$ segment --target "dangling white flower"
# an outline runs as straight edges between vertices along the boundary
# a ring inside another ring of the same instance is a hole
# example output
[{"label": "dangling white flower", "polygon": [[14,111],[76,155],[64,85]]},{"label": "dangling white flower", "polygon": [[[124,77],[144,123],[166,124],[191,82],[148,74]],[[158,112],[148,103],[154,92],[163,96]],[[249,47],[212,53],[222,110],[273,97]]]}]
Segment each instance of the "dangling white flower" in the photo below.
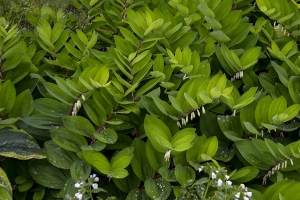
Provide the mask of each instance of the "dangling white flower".
[{"label": "dangling white flower", "polygon": [[199,110],[197,110],[197,113],[200,118],[201,114]]},{"label": "dangling white flower", "polygon": [[98,188],[98,184],[97,183],[93,183],[95,184],[92,184],[93,189],[97,189]]},{"label": "dangling white flower", "polygon": [[82,94],[81,96],[83,101],[85,101],[85,96]]},{"label": "dangling white flower", "polygon": [[182,123],[181,121],[182,126],[186,125],[185,119],[183,117],[182,119]]},{"label": "dangling white flower", "polygon": [[243,200],[249,200],[249,198],[245,196],[244,195]]},{"label": "dangling white flower", "polygon": [[240,192],[238,192],[235,196],[237,199],[240,198]]},{"label": "dangling white flower", "polygon": [[80,109],[81,105],[81,101],[78,99],[76,104],[75,104],[78,109]]},{"label": "dangling white flower", "polygon": [[246,192],[246,194],[248,197],[252,197],[252,192]]},{"label": "dangling white flower", "polygon": [[211,177],[212,175],[212,179],[215,179],[216,177],[216,175],[213,171]]},{"label": "dangling white flower", "polygon": [[177,122],[177,126],[180,128],[181,128],[181,124],[178,120]]},{"label": "dangling white flower", "polygon": [[185,119],[186,123],[188,123],[189,117],[188,119],[188,114],[186,117],[186,121]]},{"label": "dangling white flower", "polygon": [[82,200],[83,195],[80,193],[76,193],[75,196],[78,200]]},{"label": "dangling white flower", "polygon": [[166,162],[170,160],[170,158],[171,150],[169,150],[165,153],[164,157],[166,161]]},{"label": "dangling white flower", "polygon": [[199,168],[198,167],[199,174],[202,170],[203,172],[202,166]]},{"label": "dangling white flower", "polygon": [[204,106],[202,106],[202,112],[204,115],[206,111],[205,110]]},{"label": "dangling white flower", "polygon": [[240,184],[240,186],[243,190],[245,187],[245,185],[244,184]]},{"label": "dangling white flower", "polygon": [[232,181],[226,181],[227,185],[232,186]]},{"label": "dangling white flower", "polygon": [[293,161],[294,160],[290,159],[291,165],[293,165]]},{"label": "dangling white flower", "polygon": [[79,188],[81,186],[79,182],[78,182],[76,183],[75,183],[74,187],[77,188]]},{"label": "dangling white flower", "polygon": [[226,180],[228,180],[230,177],[227,175],[225,175]]},{"label": "dangling white flower", "polygon": [[218,187],[222,186],[222,182],[223,183],[221,179],[218,179],[217,183]]}]

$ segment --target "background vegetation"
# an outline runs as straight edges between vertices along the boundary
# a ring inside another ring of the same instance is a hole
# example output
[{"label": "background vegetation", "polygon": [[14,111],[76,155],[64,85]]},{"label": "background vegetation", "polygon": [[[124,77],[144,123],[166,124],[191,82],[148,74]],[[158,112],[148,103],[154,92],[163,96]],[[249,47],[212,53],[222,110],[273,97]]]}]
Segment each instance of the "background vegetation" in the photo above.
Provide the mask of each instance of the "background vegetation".
[{"label": "background vegetation", "polygon": [[31,1],[1,1],[0,12],[0,90],[0,199],[34,200],[71,199],[259,199],[299,200],[300,174],[300,114],[300,55],[299,51],[300,21],[299,5],[295,1],[281,0],[216,0],[212,1],[204,0],[113,0]]}]

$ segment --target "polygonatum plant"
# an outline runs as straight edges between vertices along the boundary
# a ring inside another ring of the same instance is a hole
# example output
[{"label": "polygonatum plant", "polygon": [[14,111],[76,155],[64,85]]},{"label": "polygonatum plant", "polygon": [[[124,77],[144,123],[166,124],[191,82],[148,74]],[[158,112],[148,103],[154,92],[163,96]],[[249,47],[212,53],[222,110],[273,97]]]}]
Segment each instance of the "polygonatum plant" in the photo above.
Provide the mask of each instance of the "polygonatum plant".
[{"label": "polygonatum plant", "polygon": [[34,28],[30,30],[21,29],[2,16],[0,22],[0,199],[8,200],[97,199],[153,199],[157,200],[178,199],[254,199],[261,200],[275,199],[286,200],[299,199],[300,140],[300,56],[300,23],[299,4],[295,1],[281,0],[108,0],[72,0],[72,9],[78,9],[79,16],[67,9],[55,11],[45,5],[37,14],[28,13],[26,19]]}]

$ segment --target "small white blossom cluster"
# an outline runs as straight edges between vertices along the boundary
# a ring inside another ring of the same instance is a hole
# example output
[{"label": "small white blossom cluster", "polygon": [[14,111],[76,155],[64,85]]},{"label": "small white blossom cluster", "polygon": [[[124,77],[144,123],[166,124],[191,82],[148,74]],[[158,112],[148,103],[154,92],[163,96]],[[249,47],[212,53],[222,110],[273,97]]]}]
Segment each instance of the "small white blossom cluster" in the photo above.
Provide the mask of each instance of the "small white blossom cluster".
[{"label": "small white blossom cluster", "polygon": [[[288,162],[289,161],[285,160],[283,161],[280,163],[279,163],[269,170],[267,174],[263,177],[263,180],[262,185],[266,185],[267,181],[267,178],[272,176],[275,172],[275,171],[286,168],[288,163]],[[291,166],[292,165],[294,164],[292,159],[290,159]]]},{"label": "small white blossom cluster", "polygon": [[91,185],[92,189],[98,189],[98,185],[97,182],[99,181],[99,177],[96,176],[96,174],[92,174],[94,175],[90,175],[88,182],[88,183],[81,181],[83,182],[76,182],[74,186],[75,188],[79,188],[78,192],[75,194],[75,198],[78,200],[82,200],[83,196],[86,193],[87,189],[86,191],[86,186],[90,187]]},{"label": "small white blossom cluster", "polygon": [[238,71],[240,72],[236,72],[231,79],[231,81],[232,81],[243,78],[243,71]]},{"label": "small white blossom cluster", "polygon": [[215,187],[217,187],[220,189],[227,189],[227,194],[230,190],[232,196],[235,200],[239,200],[241,198],[244,200],[249,200],[252,196],[252,192],[249,192],[247,186],[246,188],[244,184],[240,184],[239,186],[234,186],[232,182],[233,181],[228,180],[230,179],[230,177],[227,173],[227,169],[226,171],[225,168],[217,168],[213,166],[200,166],[198,169],[199,173],[203,171],[204,171],[210,175],[210,177],[215,184]]},{"label": "small white blossom cluster", "polygon": [[[76,103],[74,104],[72,112],[72,116],[76,116],[78,111],[81,107],[82,105],[80,99],[77,99]],[[83,95],[81,95],[82,100],[85,101],[85,96]]]},{"label": "small white blossom cluster", "polygon": [[[182,126],[186,126],[187,122],[188,124],[189,119],[189,115],[186,115],[186,117],[184,117],[181,119],[181,123],[180,121],[177,121],[177,125],[180,129]],[[200,109],[196,110],[195,112],[191,112],[190,115],[190,120],[194,120],[192,119],[196,118],[196,114],[195,114],[197,111],[197,114],[200,118],[201,114],[200,111],[198,110]],[[204,115],[206,111],[205,110],[204,106],[202,106],[202,112]]]}]

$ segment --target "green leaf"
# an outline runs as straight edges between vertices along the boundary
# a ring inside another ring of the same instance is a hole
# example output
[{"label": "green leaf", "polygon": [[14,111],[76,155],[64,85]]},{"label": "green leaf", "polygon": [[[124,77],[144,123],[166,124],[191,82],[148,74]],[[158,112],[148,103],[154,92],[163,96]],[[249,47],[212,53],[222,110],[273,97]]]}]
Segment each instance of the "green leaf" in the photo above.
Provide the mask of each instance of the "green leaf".
[{"label": "green leaf", "polygon": [[194,183],[196,177],[196,173],[195,172],[191,167],[187,166],[182,166],[181,164],[177,164],[175,170],[175,174],[177,181],[182,185],[180,186],[185,187],[189,186]]},{"label": "green leaf", "polygon": [[88,119],[85,118],[80,116],[66,116],[68,117],[63,117],[63,121],[65,126],[70,130],[78,134],[83,135],[88,137],[93,138],[94,136],[95,129]]},{"label": "green leaf", "polygon": [[230,41],[230,39],[222,30],[218,30],[216,31],[210,32],[210,34],[213,38],[214,39],[218,42],[220,43],[224,43]]},{"label": "green leaf", "polygon": [[295,103],[300,104],[300,83],[299,85],[300,77],[298,76],[292,76],[289,81],[288,88],[289,92],[291,97],[294,102]]},{"label": "green leaf", "polygon": [[171,141],[174,151],[179,152],[185,151],[192,147],[192,143],[196,137],[198,135],[195,133],[195,129],[191,128],[186,128],[177,132],[173,137]]},{"label": "green leaf", "polygon": [[75,153],[71,152],[68,151],[63,149],[59,146],[52,140],[50,140],[44,143],[44,145],[45,153],[49,162],[53,165],[59,168],[64,169],[70,169],[72,163],[78,159]]},{"label": "green leaf", "polygon": [[170,164],[170,161],[166,162],[164,158],[165,151],[164,153],[162,153],[158,152],[152,145],[150,141],[148,140],[146,143],[146,152],[147,158],[149,162],[149,163],[153,169],[157,172],[158,172],[159,168],[164,166],[168,168]]},{"label": "green leaf", "polygon": [[152,178],[155,174],[155,172],[151,167],[147,158],[146,151],[146,146],[144,142],[143,141],[136,138],[132,143],[131,146],[134,147],[134,157],[132,158],[131,165],[134,172],[137,176],[137,177],[143,181],[144,181],[149,178]]},{"label": "green leaf", "polygon": [[22,117],[26,117],[30,115],[34,109],[33,105],[31,104],[33,100],[31,94],[29,90],[24,90],[23,92],[16,97],[16,100],[14,105],[10,112],[8,114],[9,118]]},{"label": "green leaf", "polygon": [[168,151],[172,145],[171,145],[170,141],[172,137],[171,133],[167,126],[166,126],[164,122],[159,119],[155,117],[150,115],[146,115],[144,125],[145,131],[147,136],[154,148],[160,152],[164,153]]},{"label": "green leaf", "polygon": [[74,152],[80,152],[81,150],[81,146],[87,145],[87,142],[85,138],[81,135],[79,135],[75,132],[69,130],[65,128],[59,128],[51,130],[51,136],[55,143],[67,150]]},{"label": "green leaf", "polygon": [[91,166],[86,163],[85,162],[81,160],[78,160],[72,163],[71,164],[70,169],[70,173],[73,180],[77,182],[78,181],[84,181],[90,176],[91,172]]},{"label": "green leaf", "polygon": [[2,198],[5,199],[10,200],[14,199],[12,197],[12,188],[9,180],[4,170],[0,167],[0,190],[1,194],[0,192]]},{"label": "green leaf", "polygon": [[86,151],[82,151],[82,156],[84,160],[85,161],[90,165],[96,170],[106,175],[107,175],[111,172],[111,168],[110,164],[107,159],[102,153],[91,150],[84,150]]},{"label": "green leaf", "polygon": [[215,14],[214,13],[208,6],[206,2],[201,2],[197,7],[198,11],[199,9],[201,13],[205,16],[207,16],[211,18],[215,18]]},{"label": "green leaf", "polygon": [[48,162],[48,161],[44,159],[42,160],[34,160],[30,161],[28,165],[30,176],[38,183],[48,188],[57,189],[61,189],[63,186],[69,175],[68,172],[55,167]]},{"label": "green leaf", "polygon": [[108,129],[104,129],[99,132],[100,133],[96,132],[94,133],[94,137],[98,140],[104,143],[109,144],[113,144],[117,141],[118,137],[117,133],[112,129],[106,128]]},{"label": "green leaf", "polygon": [[111,169],[113,172],[113,174],[115,170],[122,169],[126,168],[130,163],[133,157],[134,148],[132,147],[128,147],[126,148],[125,148],[119,152],[114,156],[112,158],[110,162],[111,168]]},{"label": "green leaf", "polygon": [[39,111],[44,114],[47,115],[51,116],[56,117],[68,116],[69,112],[67,106],[55,100],[46,98],[40,98],[42,99],[37,99],[33,102],[33,106]]},{"label": "green leaf", "polygon": [[0,108],[4,108],[4,110],[0,111],[1,114],[5,115],[13,108],[16,98],[16,91],[14,85],[12,84],[10,80],[9,80],[0,85],[0,97],[1,95],[0,102]]},{"label": "green leaf", "polygon": [[68,95],[64,92],[55,84],[48,82],[44,82],[43,84],[48,92],[55,98],[59,100],[68,105],[72,105],[73,101],[73,98]]},{"label": "green leaf", "polygon": [[14,54],[6,59],[7,60],[3,63],[2,67],[2,71],[5,72],[14,68],[21,62],[25,54],[23,53],[16,53]]},{"label": "green leaf", "polygon": [[46,158],[45,157],[44,152],[34,138],[24,131],[17,131],[10,129],[0,129],[0,140],[2,143],[0,150],[0,155],[2,156],[14,158],[21,160],[28,160],[33,158],[40,159]]},{"label": "green leaf", "polygon": [[243,140],[239,141],[236,141],[235,144],[238,150],[245,160],[253,166],[254,166],[262,170],[267,170],[269,169],[269,165],[265,163],[263,157],[262,157],[260,152],[250,140]]}]

